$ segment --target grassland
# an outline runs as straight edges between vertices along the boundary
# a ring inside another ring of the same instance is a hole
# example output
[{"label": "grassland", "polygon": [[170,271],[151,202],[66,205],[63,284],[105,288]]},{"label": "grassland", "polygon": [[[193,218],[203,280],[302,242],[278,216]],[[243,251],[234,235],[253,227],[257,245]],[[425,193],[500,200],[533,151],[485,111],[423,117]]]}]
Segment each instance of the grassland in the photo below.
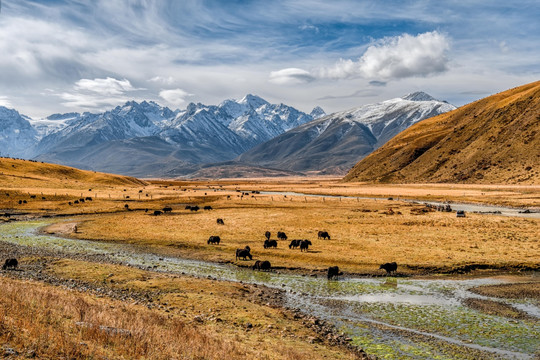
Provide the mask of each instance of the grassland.
[{"label": "grassland", "polygon": [[[296,198],[271,201],[268,197],[249,198],[241,200],[212,200],[203,204],[210,204],[214,210],[194,212],[184,209],[184,204],[174,201],[165,202],[174,208],[172,213],[161,216],[154,216],[141,211],[124,212],[87,219],[79,223],[78,232],[71,235],[77,238],[123,242],[154,247],[155,251],[167,254],[220,262],[235,261],[234,255],[235,249],[250,246],[255,259],[268,260],[275,266],[288,268],[321,269],[336,265],[348,272],[357,273],[377,273],[379,264],[392,261],[400,263],[400,272],[411,273],[429,271],[447,271],[457,267],[473,264],[483,264],[495,269],[509,269],[521,266],[539,267],[540,249],[538,220],[471,214],[465,219],[456,218],[454,213],[424,212],[423,206],[387,200],[307,200]],[[267,229],[275,235],[277,231],[284,231],[290,239],[309,239],[314,244],[308,252],[288,249],[289,241],[279,241],[278,249],[263,249],[264,234]],[[219,246],[207,245],[206,241],[210,235],[218,235],[222,240]],[[317,230],[329,231],[332,240],[317,240]],[[216,218],[223,218],[225,225],[216,225]],[[236,264],[247,265],[253,263],[239,260]]]},{"label": "grassland", "polygon": [[[155,253],[220,262],[233,262],[240,266],[251,266],[254,261],[235,261],[234,249],[250,245],[255,260],[268,260],[280,271],[323,272],[329,266],[338,265],[347,273],[384,275],[378,268],[382,262],[397,261],[400,275],[431,275],[472,269],[476,265],[487,270],[475,270],[474,274],[509,272],[540,268],[540,220],[489,215],[468,214],[466,218],[456,218],[455,214],[431,211],[422,205],[403,202],[399,198],[485,203],[540,208],[540,190],[539,186],[491,185],[378,185],[342,183],[337,179],[292,178],[273,180],[172,181],[166,180],[141,181],[133,178],[75,170],[54,165],[0,158],[0,222],[44,216],[58,217],[56,223],[44,231],[73,238],[134,244]],[[122,266],[64,259],[51,261],[43,273],[61,280],[61,284],[86,284],[106,291],[98,296],[90,292],[1,277],[0,291],[0,342],[22,353],[35,350],[37,358],[189,358],[260,358],[264,359],[351,358],[352,352],[317,340],[317,335],[302,322],[277,307],[267,306],[264,291],[246,285],[162,274]],[[278,249],[263,249],[264,234],[268,229],[276,239],[276,231],[285,231],[290,239],[310,239],[313,244],[308,252],[288,249],[288,241],[279,241]],[[299,195],[258,194],[266,191],[349,196],[353,198],[312,197]],[[134,336],[105,336],[99,326],[128,330]],[[143,294],[145,301],[110,298],[109,293]],[[184,207],[195,204],[212,206],[213,210],[192,212]],[[223,241],[217,246],[205,243],[210,235],[219,235]],[[329,231],[332,240],[317,240],[317,230]],[[172,207],[173,212],[158,216],[151,215],[166,206]],[[535,285],[525,285],[520,291],[530,291]],[[73,204],[80,198],[92,198],[83,203]],[[222,218],[226,225],[217,225],[216,218]],[[25,265],[35,260],[21,259]]]}]

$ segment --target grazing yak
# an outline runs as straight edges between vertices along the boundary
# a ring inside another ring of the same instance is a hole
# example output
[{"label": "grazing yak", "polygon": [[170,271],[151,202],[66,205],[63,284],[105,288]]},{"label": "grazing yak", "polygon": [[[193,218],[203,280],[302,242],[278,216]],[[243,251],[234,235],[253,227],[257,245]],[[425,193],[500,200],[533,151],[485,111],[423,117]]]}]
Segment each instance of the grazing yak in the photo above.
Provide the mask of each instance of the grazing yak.
[{"label": "grazing yak", "polygon": [[328,268],[327,277],[329,280],[333,278],[338,278],[338,276],[343,275],[343,272],[340,272],[340,271],[338,266],[333,266]]},{"label": "grazing yak", "polygon": [[302,240],[300,243],[300,250],[303,251],[308,251],[309,246],[312,245],[311,241],[309,240]]},{"label": "grazing yak", "polygon": [[238,260],[238,258],[243,258],[243,260],[247,260],[248,257],[250,261],[251,259],[252,261],[252,255],[250,254],[250,250],[249,246],[247,246],[243,249],[236,249],[236,260]]},{"label": "grazing yak", "polygon": [[219,218],[217,220],[217,224],[220,225],[224,225],[224,223],[223,219]]},{"label": "grazing yak", "polygon": [[265,248],[270,248],[272,247],[277,248],[277,241],[275,240],[265,240],[264,243],[264,248],[267,249]]},{"label": "grazing yak", "polygon": [[398,266],[396,262],[392,262],[388,263],[385,263],[381,265],[380,265],[379,269],[384,269],[387,273],[387,275],[393,272],[395,273],[397,269],[397,265]]},{"label": "grazing yak", "polygon": [[155,215],[153,216],[158,216],[162,214],[163,212],[159,210],[155,210],[153,214]]},{"label": "grazing yak", "polygon": [[266,231],[264,236],[265,236],[267,240],[270,240],[271,234],[271,232],[270,231]]},{"label": "grazing yak", "polygon": [[210,236],[207,242],[207,244],[215,244],[219,245],[219,244],[221,240],[219,236]]},{"label": "grazing yak", "polygon": [[168,207],[165,207],[161,210],[165,213],[173,212],[171,211],[173,210],[172,207],[166,206]]},{"label": "grazing yak", "polygon": [[6,270],[11,269],[15,270],[18,266],[18,262],[17,259],[11,258],[13,259],[7,259],[2,267],[2,270]]},{"label": "grazing yak", "polygon": [[212,206],[207,205],[206,207],[205,205],[203,209],[206,210],[213,210]]},{"label": "grazing yak", "polygon": [[280,240],[287,240],[287,235],[283,232],[279,231],[277,234],[277,238]]},{"label": "grazing yak", "polygon": [[189,206],[188,204],[186,207],[185,205],[185,210],[190,210],[191,208],[190,204]]},{"label": "grazing yak", "polygon": [[295,239],[290,242],[289,247],[290,249],[294,249],[300,246],[300,244],[302,240],[299,240]]},{"label": "grazing yak", "polygon": [[252,269],[254,270],[269,271],[271,268],[271,264],[269,261],[265,261],[257,260],[253,266]]},{"label": "grazing yak", "polygon": [[195,212],[199,210],[200,209],[196,204],[195,206],[191,206],[190,209],[191,211],[195,211]]},{"label": "grazing yak", "polygon": [[331,239],[330,236],[327,231],[318,231],[318,239],[322,239],[321,238],[325,240],[327,239],[329,240]]}]

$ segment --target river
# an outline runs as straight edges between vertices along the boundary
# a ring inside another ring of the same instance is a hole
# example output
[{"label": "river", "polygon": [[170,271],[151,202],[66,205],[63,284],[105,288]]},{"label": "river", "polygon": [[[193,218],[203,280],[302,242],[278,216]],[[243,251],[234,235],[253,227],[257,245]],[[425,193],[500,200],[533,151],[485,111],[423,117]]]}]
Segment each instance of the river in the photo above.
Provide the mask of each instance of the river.
[{"label": "river", "polygon": [[[210,276],[222,280],[259,284],[284,290],[286,305],[331,322],[353,339],[353,343],[384,359],[462,359],[474,358],[476,350],[483,358],[504,359],[532,359],[540,347],[540,307],[534,301],[487,298],[473,293],[467,290],[478,285],[497,284],[503,281],[490,278],[454,280],[427,280],[395,278],[351,278],[343,277],[337,281],[329,281],[325,278],[270,272],[257,272],[227,264],[221,264],[170,257],[144,252],[135,246],[108,242],[78,240],[38,234],[38,230],[51,222],[39,221],[8,223],[0,226],[0,241],[70,254],[98,254],[107,256],[113,261],[158,271],[204,277]],[[532,319],[518,321],[495,315],[487,315],[464,306],[462,300],[472,297],[500,301],[514,306],[528,313]]]}]

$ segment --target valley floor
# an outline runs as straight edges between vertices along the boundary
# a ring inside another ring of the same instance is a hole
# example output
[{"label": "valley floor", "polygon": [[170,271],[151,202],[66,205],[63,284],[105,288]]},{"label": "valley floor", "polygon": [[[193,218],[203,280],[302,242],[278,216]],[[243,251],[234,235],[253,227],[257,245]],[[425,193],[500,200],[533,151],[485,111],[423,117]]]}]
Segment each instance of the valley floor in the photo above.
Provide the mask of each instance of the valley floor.
[{"label": "valley floor", "polygon": [[[439,212],[422,204],[402,201],[408,199],[497,204],[539,211],[540,207],[540,186],[420,185],[386,185],[343,184],[333,179],[286,179],[268,180],[179,181],[157,180],[144,184],[100,185],[82,183],[78,186],[40,185],[13,182],[0,190],[0,222],[50,217],[54,224],[42,230],[46,233],[83,240],[94,240],[135,245],[155,254],[250,266],[257,260],[269,260],[276,271],[303,273],[321,277],[329,266],[337,265],[349,275],[384,276],[379,264],[394,261],[398,263],[397,276],[441,276],[468,273],[472,276],[529,272],[540,269],[540,219],[467,213],[466,218],[457,218],[455,212]],[[0,242],[2,258],[19,257],[22,271],[2,272],[0,307],[0,340],[6,357],[19,358],[34,350],[42,358],[133,358],[142,357],[150,359],[177,358],[277,358],[290,359],[319,358],[354,358],[360,355],[344,345],[328,340],[312,327],[314,321],[281,309],[279,292],[251,285],[156,273],[148,270],[107,263],[92,257],[66,257],[58,254],[36,253]],[[277,231],[286,232],[288,241],[278,240],[277,248],[263,249],[265,230],[275,239]],[[309,239],[313,244],[307,252],[288,248],[291,239]],[[253,261],[235,260],[235,249],[251,246]],[[220,245],[207,245],[208,236],[221,236]],[[316,237],[319,230],[327,231],[332,239],[324,240]],[[165,207],[172,208],[166,214],[153,215]],[[489,309],[490,304],[469,305]],[[197,205],[200,211],[185,209]],[[217,218],[223,219],[224,225],[217,225]],[[319,197],[298,194],[328,195]]]}]

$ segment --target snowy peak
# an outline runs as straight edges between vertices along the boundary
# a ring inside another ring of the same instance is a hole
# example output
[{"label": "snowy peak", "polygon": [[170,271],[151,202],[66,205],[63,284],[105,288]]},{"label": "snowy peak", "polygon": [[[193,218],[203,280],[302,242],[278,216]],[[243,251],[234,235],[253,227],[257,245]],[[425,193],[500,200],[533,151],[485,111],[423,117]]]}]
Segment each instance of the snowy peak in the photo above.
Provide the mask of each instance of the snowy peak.
[{"label": "snowy peak", "polygon": [[416,101],[439,101],[430,95],[424,92],[420,91],[416,92],[410,93],[402,97],[403,100]]},{"label": "snowy peak", "polygon": [[309,115],[314,119],[318,119],[323,117],[327,115],[326,114],[324,110],[319,106],[316,106],[311,112]]},{"label": "snowy peak", "polygon": [[269,104],[267,101],[260,97],[255,95],[250,94],[246,94],[240,101],[237,102],[240,104],[247,105],[255,109],[257,109],[264,105],[268,105]]},{"label": "snowy peak", "polygon": [[0,106],[0,156],[21,157],[29,157],[33,155],[34,148],[37,142],[38,135],[36,131],[28,120],[28,117],[21,114],[15,110]]}]

